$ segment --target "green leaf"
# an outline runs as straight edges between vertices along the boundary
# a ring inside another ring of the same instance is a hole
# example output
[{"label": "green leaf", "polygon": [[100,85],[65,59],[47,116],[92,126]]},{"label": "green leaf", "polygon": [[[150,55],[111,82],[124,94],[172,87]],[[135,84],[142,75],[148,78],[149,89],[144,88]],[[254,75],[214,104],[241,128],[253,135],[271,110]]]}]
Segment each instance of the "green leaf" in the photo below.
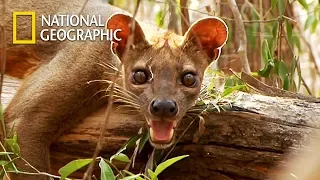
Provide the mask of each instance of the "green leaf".
[{"label": "green leaf", "polygon": [[274,69],[274,74],[279,76],[279,67],[280,61],[276,59],[274,62],[274,66],[275,65],[273,69]]},{"label": "green leaf", "polygon": [[141,138],[142,135],[140,134],[136,134],[138,135],[133,136],[128,140],[127,141],[120,149],[118,152],[118,153],[121,152],[122,152],[126,149],[128,149],[136,146],[136,141],[140,138]]},{"label": "green leaf", "polygon": [[156,22],[159,27],[162,28],[164,27],[164,15],[163,10],[160,10],[156,15]]},{"label": "green leaf", "polygon": [[149,139],[149,133],[147,132],[145,133],[144,133],[140,139],[139,146],[139,151],[137,152],[141,153],[141,151],[142,151],[145,144]]},{"label": "green leaf", "polygon": [[278,0],[271,0],[271,7],[273,11],[276,6],[277,2],[277,1]]},{"label": "green leaf", "polygon": [[83,167],[87,165],[92,162],[92,159],[77,159],[79,160],[74,160],[65,165],[64,167],[60,168],[58,172],[61,176],[61,180],[65,180],[66,178],[67,177],[74,172]]},{"label": "green leaf", "polygon": [[141,178],[141,174],[137,174],[135,175],[131,175],[126,177],[122,179],[119,180],[143,180],[145,179]]},{"label": "green leaf", "polygon": [[266,64],[265,64],[264,68],[259,70],[258,73],[258,75],[264,77],[268,78],[270,75],[270,73],[272,69],[274,66],[274,61],[271,59],[270,58]]},{"label": "green leaf", "polygon": [[256,30],[255,32],[253,25],[254,24],[250,25],[247,27],[247,32],[248,44],[250,47],[251,48],[255,48],[256,46],[256,38],[255,34]]},{"label": "green leaf", "polygon": [[175,163],[176,162],[187,157],[189,157],[189,155],[182,155],[184,156],[180,156],[169,159],[164,162],[163,162],[157,166],[157,167],[154,173],[155,173],[156,177],[157,176],[164,170],[168,167]]},{"label": "green leaf", "polygon": [[234,82],[232,78],[229,78],[225,81],[224,88],[225,86],[225,90],[226,88],[234,86]]},{"label": "green leaf", "polygon": [[230,87],[229,87],[223,91],[222,96],[223,97],[227,96],[228,95],[237,90],[240,91],[245,91],[247,86],[245,85],[238,85]]},{"label": "green leaf", "polygon": [[294,32],[296,31],[293,31],[293,38],[292,36],[294,44],[299,51],[300,52],[302,52],[300,41],[300,40],[299,36]]},{"label": "green leaf", "polygon": [[7,164],[9,162],[7,161],[0,161],[0,165],[3,166]]},{"label": "green leaf", "polygon": [[[277,39],[278,35],[278,32],[279,24],[280,23],[277,22],[273,23],[272,30],[272,35],[273,39]],[[269,46],[271,46],[270,44]],[[269,49],[271,49],[270,47]]]},{"label": "green leaf", "polygon": [[103,158],[102,157],[99,163],[99,166],[101,170],[101,180],[115,180],[115,178],[112,168],[105,162]]},{"label": "green leaf", "polygon": [[286,22],[286,28],[288,40],[291,46],[293,45],[292,32],[292,25],[290,21],[288,19]]},{"label": "green leaf", "polygon": [[284,62],[282,61],[280,61],[279,64],[279,76],[281,79],[283,83],[286,78],[288,73],[288,69]]},{"label": "green leaf", "polygon": [[9,145],[12,152],[19,156],[20,156],[20,148],[18,143],[17,142],[17,138],[16,133],[12,139],[7,139],[5,140],[8,145]]},{"label": "green leaf", "polygon": [[318,20],[314,20],[312,24],[311,25],[311,32],[314,33],[315,33],[317,28],[318,22]]},{"label": "green leaf", "polygon": [[138,174],[136,175],[126,170],[123,170],[123,172],[126,172],[124,173],[131,175],[121,180],[130,180],[134,178],[134,179],[139,180],[145,180],[139,176],[141,176],[141,174]]},{"label": "green leaf", "polygon": [[269,52],[268,41],[266,40],[264,40],[262,44],[262,49],[261,53],[263,54],[261,54],[263,62],[265,63],[263,64],[266,64],[269,58]]},{"label": "green leaf", "polygon": [[304,0],[298,0],[298,1],[303,7],[303,8],[307,10],[308,9],[308,5],[306,1]]},{"label": "green leaf", "polygon": [[300,63],[298,59],[296,59],[297,63],[296,65],[297,65],[298,80],[298,88],[297,89],[299,90],[301,85],[302,77]]},{"label": "green leaf", "polygon": [[278,6],[279,14],[282,15],[284,14],[285,6],[285,0],[278,0]]},{"label": "green leaf", "polygon": [[14,142],[18,143],[16,142],[18,142],[17,133],[15,131],[13,138],[12,138]]},{"label": "green leaf", "polygon": [[308,16],[305,22],[304,28],[305,30],[309,28],[314,21],[316,20],[314,16],[312,14]]},{"label": "green leaf", "polygon": [[118,153],[114,155],[110,158],[110,162],[112,162],[113,159],[115,159],[122,162],[126,162],[126,163],[130,162],[130,160],[127,155],[126,155],[122,153]]},{"label": "green leaf", "polygon": [[158,180],[157,176],[152,170],[148,169],[148,174],[151,179],[152,180]]},{"label": "green leaf", "polygon": [[283,89],[285,90],[289,90],[290,85],[288,76],[287,75],[283,82]]},{"label": "green leaf", "polygon": [[296,66],[296,58],[294,57],[292,58],[291,69],[290,73],[291,75],[291,79],[293,79],[293,76],[295,72]]}]

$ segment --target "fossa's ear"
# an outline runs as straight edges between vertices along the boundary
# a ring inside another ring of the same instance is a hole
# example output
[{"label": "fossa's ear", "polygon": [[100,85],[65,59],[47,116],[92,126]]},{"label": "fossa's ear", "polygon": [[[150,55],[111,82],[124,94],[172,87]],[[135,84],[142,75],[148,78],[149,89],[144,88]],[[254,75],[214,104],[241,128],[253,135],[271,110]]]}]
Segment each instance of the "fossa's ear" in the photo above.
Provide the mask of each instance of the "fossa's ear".
[{"label": "fossa's ear", "polygon": [[135,28],[134,29],[132,45],[130,48],[135,48],[138,46],[144,46],[148,44],[143,31],[141,27],[135,19],[133,22],[133,18],[129,15],[121,13],[116,13],[112,15],[109,18],[106,23],[106,27],[108,30],[112,30],[114,32],[117,30],[122,30],[117,32],[116,33],[116,37],[122,40],[118,40],[114,38],[113,38],[112,42],[112,47],[111,47],[114,53],[119,56],[120,60],[122,60],[123,53],[125,52],[127,42],[128,42],[129,37],[131,34],[131,23],[135,24]]},{"label": "fossa's ear", "polygon": [[186,46],[195,45],[199,47],[201,49],[207,54],[210,59],[210,60],[209,64],[212,60],[216,60],[219,57],[221,52],[221,48],[223,47],[227,40],[228,36],[228,30],[227,26],[225,22],[219,18],[215,17],[206,17],[208,18],[201,19],[191,25],[185,35],[185,39],[183,44]]}]

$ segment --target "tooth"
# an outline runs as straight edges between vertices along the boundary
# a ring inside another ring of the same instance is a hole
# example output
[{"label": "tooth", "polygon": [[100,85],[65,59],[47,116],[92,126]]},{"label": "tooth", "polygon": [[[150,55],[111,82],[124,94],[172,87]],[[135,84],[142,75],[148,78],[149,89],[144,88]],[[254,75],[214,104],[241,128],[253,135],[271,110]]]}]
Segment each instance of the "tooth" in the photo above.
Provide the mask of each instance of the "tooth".
[{"label": "tooth", "polygon": [[171,129],[170,134],[170,139],[169,137],[170,141],[173,137],[174,131],[174,129]]},{"label": "tooth", "polygon": [[149,129],[151,140],[155,141],[153,140],[155,140],[154,135],[152,128],[149,128]]}]

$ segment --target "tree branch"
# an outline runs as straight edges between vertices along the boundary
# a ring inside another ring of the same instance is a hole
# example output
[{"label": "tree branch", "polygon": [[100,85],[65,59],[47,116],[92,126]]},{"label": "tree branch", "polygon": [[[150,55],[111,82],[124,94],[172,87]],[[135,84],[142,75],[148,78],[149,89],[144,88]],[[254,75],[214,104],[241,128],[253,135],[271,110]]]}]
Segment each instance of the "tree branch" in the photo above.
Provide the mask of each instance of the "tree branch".
[{"label": "tree branch", "polygon": [[232,11],[234,18],[235,16],[236,22],[235,20],[237,34],[239,35],[239,47],[238,51],[242,65],[242,70],[245,72],[250,74],[251,72],[247,56],[247,39],[245,29],[243,23],[242,17],[240,13],[236,3],[235,0],[228,0],[229,5]]},{"label": "tree branch", "polygon": [[183,36],[188,29],[190,24],[189,12],[188,11],[187,4],[187,0],[180,0],[180,4],[181,18],[181,26],[182,34]]},{"label": "tree branch", "polygon": [[177,24],[178,20],[178,17],[176,11],[176,1],[174,0],[169,0],[169,19],[168,30],[169,30],[177,34],[180,34],[179,31]]}]

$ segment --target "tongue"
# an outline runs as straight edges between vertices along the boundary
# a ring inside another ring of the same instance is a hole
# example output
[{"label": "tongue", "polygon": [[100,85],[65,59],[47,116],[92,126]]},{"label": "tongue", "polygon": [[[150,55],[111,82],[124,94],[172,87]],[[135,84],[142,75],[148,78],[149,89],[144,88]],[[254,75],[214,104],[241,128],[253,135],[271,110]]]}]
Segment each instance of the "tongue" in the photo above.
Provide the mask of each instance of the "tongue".
[{"label": "tongue", "polygon": [[171,141],[173,134],[174,121],[169,121],[171,122],[165,121],[151,121],[150,125],[151,125],[150,133],[152,141],[163,141],[167,142]]}]

